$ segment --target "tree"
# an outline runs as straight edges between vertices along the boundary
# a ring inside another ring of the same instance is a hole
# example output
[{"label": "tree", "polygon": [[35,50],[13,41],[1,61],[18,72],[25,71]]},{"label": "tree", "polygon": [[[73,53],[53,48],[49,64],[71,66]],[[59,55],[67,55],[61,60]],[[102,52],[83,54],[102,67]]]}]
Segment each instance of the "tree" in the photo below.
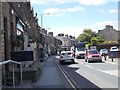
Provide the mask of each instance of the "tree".
[{"label": "tree", "polygon": [[97,45],[98,43],[98,39],[96,37],[92,37],[91,40],[91,44],[93,45]]},{"label": "tree", "polygon": [[91,29],[84,29],[83,33],[78,36],[77,40],[81,42],[86,41],[90,43],[91,37],[92,33],[91,35],[92,31]]},{"label": "tree", "polygon": [[101,43],[104,42],[104,38],[103,40],[102,36],[99,35],[95,32],[90,29],[84,29],[82,34],[79,35],[77,39],[78,41],[83,42],[92,43],[90,44],[96,45]]},{"label": "tree", "polygon": [[105,41],[100,44],[102,45],[111,45],[118,44],[118,42],[116,41]]},{"label": "tree", "polygon": [[97,35],[96,39],[98,40],[98,44],[100,44],[104,42],[105,41],[102,36],[98,35]]}]

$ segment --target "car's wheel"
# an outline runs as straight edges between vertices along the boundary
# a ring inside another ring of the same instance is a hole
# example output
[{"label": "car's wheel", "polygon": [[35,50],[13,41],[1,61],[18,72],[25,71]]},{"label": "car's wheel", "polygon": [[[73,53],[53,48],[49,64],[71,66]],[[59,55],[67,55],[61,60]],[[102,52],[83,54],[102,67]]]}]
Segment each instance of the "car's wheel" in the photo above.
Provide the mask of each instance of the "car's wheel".
[{"label": "car's wheel", "polygon": [[85,62],[87,62],[87,59],[85,59]]},{"label": "car's wheel", "polygon": [[99,60],[99,62],[102,62],[102,60]]},{"label": "car's wheel", "polygon": [[76,59],[78,59],[78,56],[76,56]]},{"label": "car's wheel", "polygon": [[89,59],[88,62],[89,63],[90,63]]},{"label": "car's wheel", "polygon": [[75,62],[73,59],[72,61],[73,65]]},{"label": "car's wheel", "polygon": [[62,61],[60,61],[60,64],[63,65],[65,63]]},{"label": "car's wheel", "polygon": [[90,62],[89,58],[88,60],[87,60],[89,64]]}]

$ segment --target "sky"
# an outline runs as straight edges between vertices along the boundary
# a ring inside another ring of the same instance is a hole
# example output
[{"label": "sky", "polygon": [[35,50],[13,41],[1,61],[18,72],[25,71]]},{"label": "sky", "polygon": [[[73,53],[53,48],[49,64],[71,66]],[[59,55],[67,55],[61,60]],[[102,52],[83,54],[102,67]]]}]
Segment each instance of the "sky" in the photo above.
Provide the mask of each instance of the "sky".
[{"label": "sky", "polygon": [[98,30],[100,30],[104,29],[106,25],[112,25],[114,29],[118,30],[118,1],[120,0],[30,0],[31,3],[34,10],[34,13],[37,13],[38,20],[38,22],[41,27],[41,13],[42,15],[42,20],[43,24],[42,27],[46,29],[49,32],[53,32],[55,37],[58,33],[62,33],[70,35],[77,37],[82,33],[84,29],[91,29],[96,32],[98,32]]}]

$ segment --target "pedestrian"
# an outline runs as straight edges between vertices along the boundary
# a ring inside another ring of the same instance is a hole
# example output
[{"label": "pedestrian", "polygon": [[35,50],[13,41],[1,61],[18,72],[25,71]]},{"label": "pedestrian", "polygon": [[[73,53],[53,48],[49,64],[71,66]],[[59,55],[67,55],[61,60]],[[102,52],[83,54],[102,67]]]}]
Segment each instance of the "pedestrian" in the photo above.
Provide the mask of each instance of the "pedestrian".
[{"label": "pedestrian", "polygon": [[88,50],[86,48],[85,53],[85,62],[87,62]]},{"label": "pedestrian", "polygon": [[104,53],[103,55],[106,62],[106,54]]}]

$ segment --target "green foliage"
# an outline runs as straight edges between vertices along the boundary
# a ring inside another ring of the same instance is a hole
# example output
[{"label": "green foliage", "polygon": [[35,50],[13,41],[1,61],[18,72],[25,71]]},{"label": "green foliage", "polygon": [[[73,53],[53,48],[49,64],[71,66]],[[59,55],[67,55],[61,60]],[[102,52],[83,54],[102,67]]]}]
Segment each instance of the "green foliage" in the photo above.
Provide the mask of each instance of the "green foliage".
[{"label": "green foliage", "polygon": [[117,44],[119,43],[116,41],[104,41],[104,42],[100,44],[104,45],[108,45]]},{"label": "green foliage", "polygon": [[92,37],[91,40],[91,44],[93,45],[97,45],[98,43],[98,39],[96,37]]},{"label": "green foliage", "polygon": [[83,33],[78,36],[77,40],[81,42],[82,42],[86,41],[90,43],[92,30],[90,29],[84,29]]},{"label": "green foliage", "polygon": [[93,45],[91,44],[86,44],[86,49],[87,49],[91,48],[89,47]]},{"label": "green foliage", "polygon": [[17,47],[21,46],[23,44],[24,40],[24,39],[23,35],[17,35],[16,38],[11,41],[11,46],[14,47],[16,46]]},{"label": "green foliage", "polygon": [[17,35],[16,38],[19,42],[20,39],[20,41],[24,41],[24,36],[22,35]]},{"label": "green foliage", "polygon": [[102,36],[99,35],[95,32],[90,29],[84,29],[83,33],[78,36],[77,40],[81,42],[85,42],[90,43],[94,45],[100,44],[100,43],[104,42],[104,38],[103,40]]}]

